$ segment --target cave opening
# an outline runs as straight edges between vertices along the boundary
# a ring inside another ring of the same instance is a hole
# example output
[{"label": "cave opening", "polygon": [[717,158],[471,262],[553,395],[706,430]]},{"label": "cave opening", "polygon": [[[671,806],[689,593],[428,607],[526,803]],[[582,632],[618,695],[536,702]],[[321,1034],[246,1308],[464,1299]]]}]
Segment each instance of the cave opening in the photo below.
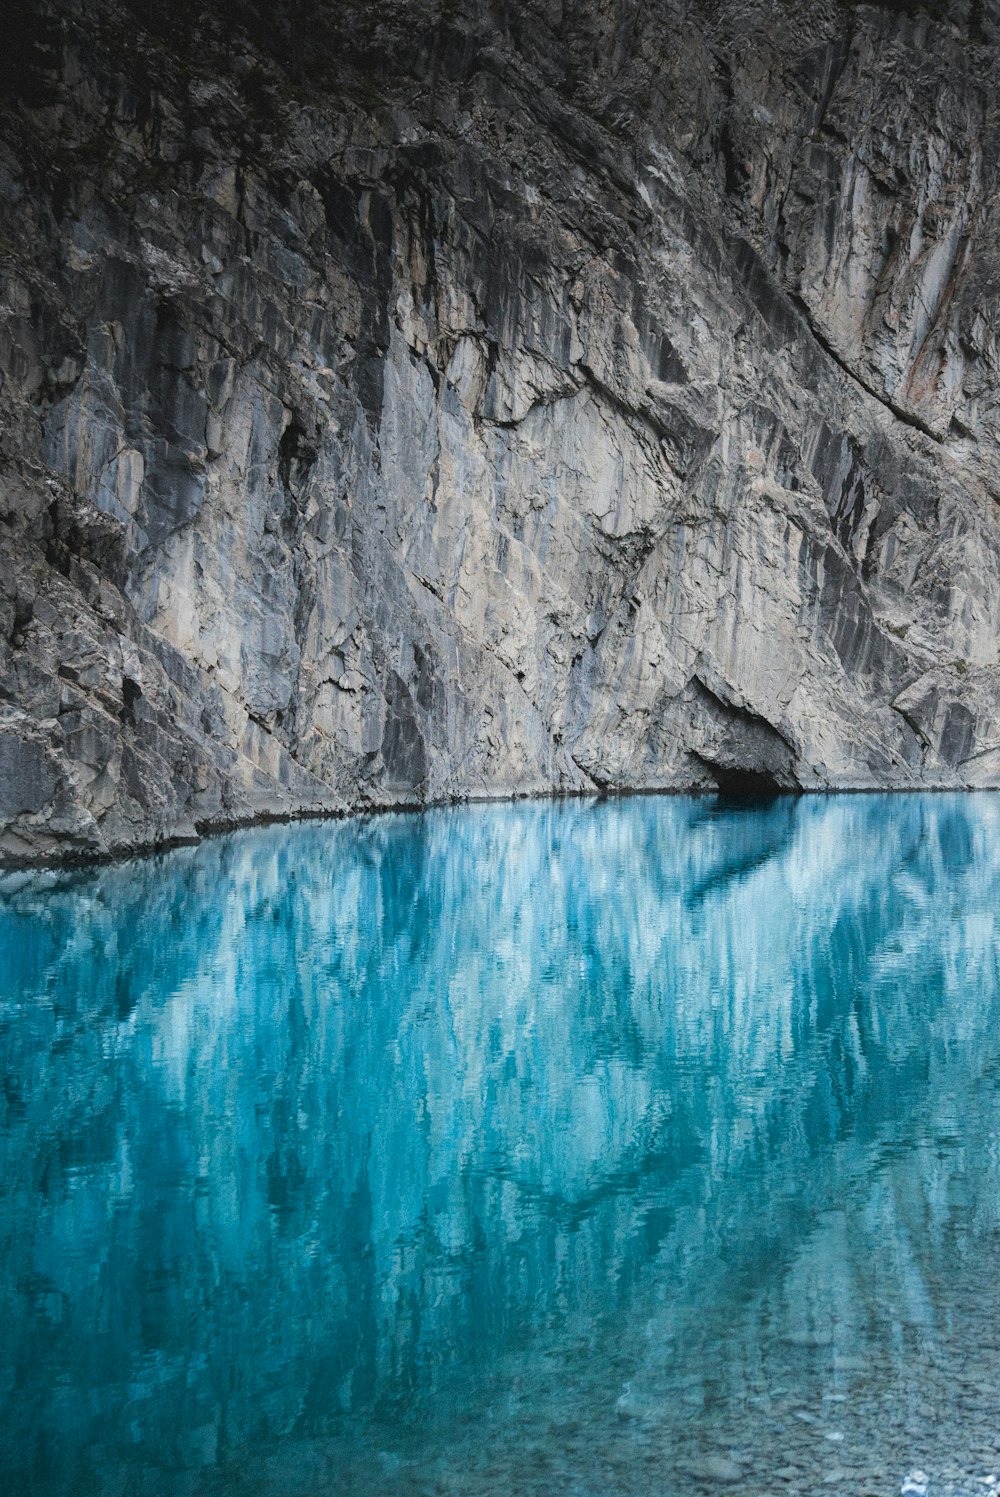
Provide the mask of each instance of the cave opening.
[{"label": "cave opening", "polygon": [[770,772],[765,769],[736,766],[726,767],[714,764],[711,768],[719,796],[727,800],[746,802],[770,800],[785,794],[794,793],[794,788],[783,784]]}]

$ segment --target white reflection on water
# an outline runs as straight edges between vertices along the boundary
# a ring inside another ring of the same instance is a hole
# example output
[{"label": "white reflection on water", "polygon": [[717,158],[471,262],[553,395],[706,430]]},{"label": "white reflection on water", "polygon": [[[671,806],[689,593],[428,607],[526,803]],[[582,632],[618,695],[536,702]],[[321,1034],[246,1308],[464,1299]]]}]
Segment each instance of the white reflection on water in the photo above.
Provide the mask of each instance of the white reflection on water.
[{"label": "white reflection on water", "polygon": [[730,1480],[749,1492],[830,1486],[893,1492],[914,1463],[946,1491],[993,1470],[1000,1317],[992,1292],[1000,1266],[999,803],[988,796],[847,797],[738,808],[688,797],[490,807],[250,832],[97,874],[9,879],[0,901],[0,1284],[6,1333],[0,1346],[1,1462],[15,1488],[41,1493],[679,1492]]}]

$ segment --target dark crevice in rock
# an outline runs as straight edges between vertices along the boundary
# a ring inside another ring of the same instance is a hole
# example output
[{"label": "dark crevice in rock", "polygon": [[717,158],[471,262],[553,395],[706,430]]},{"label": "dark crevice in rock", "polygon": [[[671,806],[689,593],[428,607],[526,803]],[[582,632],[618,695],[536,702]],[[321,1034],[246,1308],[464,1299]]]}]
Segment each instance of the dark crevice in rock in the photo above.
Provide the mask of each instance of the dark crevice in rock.
[{"label": "dark crevice in rock", "polygon": [[884,394],[878,391],[867,381],[841,356],[815,323],[807,303],[797,293],[789,292],[790,299],[801,312],[804,320],[813,338],[838,367],[898,420],[904,424],[919,431],[940,445],[944,444],[944,437],[920,417],[896,403]]},{"label": "dark crevice in rock", "polygon": [[278,474],[284,488],[293,492],[298,492],[317,456],[317,447],[308,437],[305,428],[297,415],[293,415],[279,440],[278,451]]},{"label": "dark crevice in rock", "polygon": [[921,418],[877,390],[844,359],[815,322],[811,309],[800,293],[790,288],[779,288],[773,281],[767,267],[753,246],[739,237],[732,241],[735,267],[755,306],[768,328],[780,342],[794,346],[804,330],[844,374],[902,423],[921,432],[940,445],[944,444],[944,437]]},{"label": "dark crevice in rock", "polygon": [[121,721],[126,724],[134,725],[136,720],[135,713],[136,704],[142,697],[143,693],[140,684],[126,675],[122,683],[122,706],[120,710]]},{"label": "dark crevice in rock", "polygon": [[574,753],[570,757],[589,785],[593,785],[603,794],[611,794],[617,787],[613,778],[594,766],[585,764]]},{"label": "dark crevice in rock", "polygon": [[[816,60],[818,64],[812,76],[819,85],[820,90],[812,125],[814,131],[822,128],[835,90],[843,73],[850,55],[851,41],[849,36],[841,36],[831,41],[820,51]],[[810,69],[803,63],[800,67],[800,77],[809,82]]]}]

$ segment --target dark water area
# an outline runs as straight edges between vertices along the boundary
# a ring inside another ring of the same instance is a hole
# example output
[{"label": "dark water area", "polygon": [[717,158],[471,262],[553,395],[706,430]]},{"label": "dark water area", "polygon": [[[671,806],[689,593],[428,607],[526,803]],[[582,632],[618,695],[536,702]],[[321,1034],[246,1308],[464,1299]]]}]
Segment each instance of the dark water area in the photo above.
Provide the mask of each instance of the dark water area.
[{"label": "dark water area", "polygon": [[680,1497],[705,1492],[992,1493],[1000,1447],[1000,797],[935,795],[780,799],[757,806],[686,797],[490,806],[257,830],[98,872],[8,876],[0,897],[0,1492],[35,1497],[148,1497],[570,1493],[577,1497]]}]

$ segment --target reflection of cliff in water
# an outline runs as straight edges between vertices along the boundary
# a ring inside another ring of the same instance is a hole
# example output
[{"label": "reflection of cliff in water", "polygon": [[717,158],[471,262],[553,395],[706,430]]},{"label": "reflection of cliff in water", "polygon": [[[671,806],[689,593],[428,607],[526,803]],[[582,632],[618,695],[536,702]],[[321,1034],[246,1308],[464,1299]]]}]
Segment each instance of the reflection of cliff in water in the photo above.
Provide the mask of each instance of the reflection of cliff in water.
[{"label": "reflection of cliff in water", "polygon": [[[520,1347],[551,1352],[581,1339],[629,1368],[636,1407],[697,1371],[706,1347],[732,1345],[737,1329],[847,1356],[901,1325],[900,1355],[938,1331],[959,1212],[969,1238],[997,1231],[1000,1151],[986,1147],[997,1079],[1000,808],[984,797],[867,797],[730,809],[692,798],[482,808],[242,834],[133,866],[11,887],[0,914],[5,996],[0,1013],[0,1213],[8,1467],[27,1463],[56,1489],[114,1462],[132,1438],[162,1468],[208,1468],[250,1444],[347,1430],[351,1418],[425,1421],[502,1379]],[[974,1200],[949,1140],[960,1130],[977,1151]]]}]

